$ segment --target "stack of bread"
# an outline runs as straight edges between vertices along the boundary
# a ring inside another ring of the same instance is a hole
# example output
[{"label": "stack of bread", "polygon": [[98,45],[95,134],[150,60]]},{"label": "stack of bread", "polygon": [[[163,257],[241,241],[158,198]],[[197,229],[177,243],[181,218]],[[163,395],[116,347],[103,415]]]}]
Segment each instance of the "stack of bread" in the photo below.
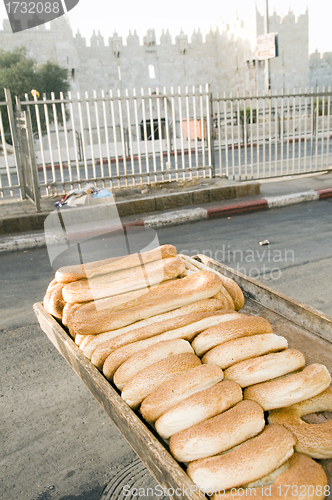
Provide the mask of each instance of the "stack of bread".
[{"label": "stack of bread", "polygon": [[[173,245],[165,245],[152,251],[58,270],[45,295],[44,308],[64,324],[83,352],[121,392],[122,398],[152,426],[166,442],[175,459],[186,464],[188,475],[202,490],[217,499],[225,496],[231,498],[243,496],[243,488],[252,488],[254,496],[284,496],[320,499],[329,494],[326,476],[322,468],[313,458],[332,458],[332,421],[318,425],[304,423],[301,417],[309,413],[332,410],[331,377],[326,367],[320,364],[305,365],[305,358],[299,350],[289,349],[286,338],[274,334],[270,323],[264,318],[238,313],[245,303],[242,291],[234,281],[185,255],[178,255]],[[287,492],[283,485],[293,486]]]}]

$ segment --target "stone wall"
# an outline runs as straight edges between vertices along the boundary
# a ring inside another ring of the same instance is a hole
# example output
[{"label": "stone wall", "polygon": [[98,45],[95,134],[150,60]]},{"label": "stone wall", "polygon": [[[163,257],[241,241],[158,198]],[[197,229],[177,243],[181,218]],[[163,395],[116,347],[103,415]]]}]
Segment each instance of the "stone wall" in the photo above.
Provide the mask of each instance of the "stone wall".
[{"label": "stone wall", "polygon": [[[256,59],[256,37],[263,33],[264,18],[255,8],[250,17],[245,22],[237,19],[232,26],[221,23],[215,31],[211,30],[204,38],[200,31],[194,31],[191,37],[181,32],[173,41],[168,31],[163,33],[158,41],[153,30],[148,30],[141,44],[136,32],[129,34],[125,41],[115,33],[106,42],[100,33],[93,32],[89,46],[78,32],[74,37],[68,21],[64,16],[50,23],[50,30],[42,26],[12,35],[8,21],[4,21],[4,26],[0,33],[0,45],[5,50],[11,50],[16,46],[25,46],[31,56],[41,63],[51,60],[67,68],[73,92],[91,92],[111,89],[115,91],[136,88],[139,93],[141,88],[172,87],[198,86],[210,83],[213,93],[264,92],[264,62]],[[320,57],[313,53],[309,60],[308,45],[308,25],[309,17],[307,9],[304,14],[296,18],[291,10],[283,18],[274,13],[270,17],[270,32],[278,32],[279,56],[271,61],[271,82],[273,90],[304,88],[312,84],[327,85],[332,73],[332,53]]]}]

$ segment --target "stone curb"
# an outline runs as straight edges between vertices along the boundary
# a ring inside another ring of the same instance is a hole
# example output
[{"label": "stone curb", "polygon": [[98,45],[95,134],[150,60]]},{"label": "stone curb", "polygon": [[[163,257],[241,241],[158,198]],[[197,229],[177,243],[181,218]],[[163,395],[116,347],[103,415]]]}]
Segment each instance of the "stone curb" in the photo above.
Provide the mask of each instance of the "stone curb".
[{"label": "stone curb", "polygon": [[[195,206],[214,202],[218,203],[240,198],[260,195],[260,184],[256,181],[249,181],[238,184],[233,184],[222,186],[212,186],[205,188],[186,190],[177,192],[144,197],[128,200],[117,200],[115,196],[117,212],[120,217],[131,217],[139,214],[154,213],[158,214],[160,211],[181,209],[181,207],[194,205]],[[8,216],[0,221],[0,235],[8,235],[11,233],[17,233],[30,231],[33,233],[44,229],[44,222],[50,212],[45,211],[41,213]]]},{"label": "stone curb", "polygon": [[[197,207],[192,209],[178,210],[166,213],[148,216],[143,219],[125,223],[122,227],[133,226],[143,226],[155,228],[179,225],[195,221],[212,219],[230,217],[230,216],[275,208],[283,207],[299,203],[317,200],[323,200],[332,197],[332,188],[327,189],[313,190],[280,196],[263,198],[256,198],[246,201],[236,201],[206,208]],[[0,252],[5,252],[20,250],[25,250],[42,247],[46,245],[46,240],[43,232],[38,234],[20,235],[2,238],[0,241]],[[98,227],[92,232],[82,232],[75,234],[75,239],[78,240],[99,235]],[[48,244],[64,243],[65,237],[48,238]]]}]

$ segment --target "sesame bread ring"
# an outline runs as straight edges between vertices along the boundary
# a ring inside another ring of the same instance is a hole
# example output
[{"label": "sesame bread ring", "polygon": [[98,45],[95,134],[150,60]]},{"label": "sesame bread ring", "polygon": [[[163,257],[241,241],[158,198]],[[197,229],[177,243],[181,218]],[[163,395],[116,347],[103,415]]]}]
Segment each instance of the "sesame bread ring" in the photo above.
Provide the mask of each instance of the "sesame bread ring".
[{"label": "sesame bread ring", "polygon": [[235,311],[235,307],[234,302],[232,298],[225,288],[223,287],[221,291],[217,294],[216,294],[214,298],[218,299],[223,305],[222,307],[226,309],[234,309]]},{"label": "sesame bread ring", "polygon": [[273,333],[272,327],[266,319],[256,316],[250,316],[239,314],[239,317],[235,318],[230,322],[225,322],[219,325],[213,326],[204,331],[197,336],[192,343],[192,346],[198,356],[202,356],[208,351],[218,345],[233,339],[242,337],[268,333]]},{"label": "sesame bread ring", "polygon": [[[152,346],[161,341],[164,341],[159,337],[162,335],[156,335],[156,336],[140,341],[131,343],[124,346],[112,352],[106,359],[102,367],[103,373],[106,378],[111,381],[114,375],[118,368],[132,356]],[[93,354],[92,358],[95,356]]]},{"label": "sesame bread ring", "polygon": [[62,319],[63,311],[65,304],[65,302],[63,298],[62,291],[64,284],[62,283],[58,283],[52,285],[46,293],[44,300],[44,304],[45,310],[56,318],[60,320]]},{"label": "sesame bread ring", "polygon": [[170,440],[170,450],[175,459],[181,462],[189,462],[195,460],[213,456],[223,452],[238,445],[261,432],[265,425],[264,413],[260,405],[251,401],[242,401],[230,409],[202,423],[198,424],[183,431],[173,435]]},{"label": "sesame bread ring", "polygon": [[124,362],[114,374],[113,381],[119,390],[123,390],[126,383],[143,369],[160,360],[172,355],[186,353],[194,353],[193,349],[188,341],[181,339],[176,339],[172,340],[159,342],[130,357],[126,362]]},{"label": "sesame bread ring", "polygon": [[225,379],[232,380],[239,384],[243,388],[282,376],[293,372],[305,366],[305,357],[301,352],[295,349],[287,349],[281,352],[269,354],[246,360],[229,367],[225,372]]},{"label": "sesame bread ring", "polygon": [[[221,309],[221,303],[216,299],[205,299],[179,308],[166,313],[159,314],[150,318],[137,322],[131,324],[119,329],[93,335],[85,335],[86,341],[81,341],[80,346],[86,356],[90,358],[95,350],[102,344],[123,334],[131,332],[136,333],[149,331],[153,328],[153,335],[186,325],[198,320],[196,315],[200,315],[199,319],[206,317],[203,313],[212,313]],[[147,338],[147,335],[137,336],[132,342],[137,341],[141,338]],[[234,313],[233,310],[228,312]]]},{"label": "sesame bread ring", "polygon": [[321,364],[310,364],[301,371],[278,379],[251,386],[244,390],[244,399],[249,399],[258,402],[263,408],[266,411],[278,408],[287,407],[313,397],[327,389],[331,382],[331,377],[326,367]]},{"label": "sesame bread ring", "polygon": [[135,376],[131,378],[122,391],[121,396],[131,408],[138,408],[141,402],[152,392],[162,384],[195,367],[201,365],[201,361],[195,354],[189,353],[174,355],[156,362],[141,371]]},{"label": "sesame bread ring", "polygon": [[88,277],[89,278],[112,272],[114,272],[139,266],[158,260],[168,258],[174,257],[177,255],[177,251],[175,247],[171,245],[163,245],[149,251],[131,254],[121,257],[115,257],[93,262],[86,263],[83,265],[76,265],[63,267],[58,269],[55,274],[55,279],[59,282],[67,283]]},{"label": "sesame bread ring", "polygon": [[217,365],[200,365],[174,378],[170,381],[164,383],[150,394],[143,402],[141,406],[140,411],[144,419],[150,423],[154,422],[164,413],[183,400],[200,391],[208,388],[223,380],[223,372]]},{"label": "sesame bread ring", "polygon": [[137,267],[112,273],[105,274],[88,279],[79,280],[66,284],[63,289],[63,297],[67,303],[82,303],[103,298],[122,294],[153,286],[174,278],[184,273],[185,267],[183,262],[179,256],[155,261],[142,266],[138,265]]},{"label": "sesame bread ring", "polygon": [[204,271],[208,270],[214,272],[219,276],[220,276],[224,287],[227,291],[231,297],[234,303],[235,310],[240,310],[244,305],[245,299],[242,291],[235,281],[227,277],[216,271],[212,268],[186,255],[181,255],[183,259],[184,259],[191,263],[195,267],[199,269]]},{"label": "sesame bread ring", "polygon": [[310,424],[301,419],[302,417],[312,413],[326,411],[332,411],[332,387],[328,387],[325,391],[311,398],[286,408],[271,411],[269,415],[269,422],[284,425],[293,433],[296,438],[296,443],[295,450],[299,452],[308,455],[313,458],[322,459],[332,458],[332,420],[319,424]]},{"label": "sesame bread ring", "polygon": [[205,421],[227,410],[242,400],[243,396],[242,390],[239,385],[231,381],[222,381],[207,389],[201,391],[187,398],[173,407],[162,415],[155,423],[156,430],[162,438],[167,439],[174,434],[182,431],[192,426]]},{"label": "sesame bread ring", "polygon": [[288,346],[287,340],[281,336],[273,334],[260,334],[262,335],[257,335],[239,338],[221,344],[207,352],[202,359],[202,363],[209,363],[216,364],[223,369],[225,369],[235,364],[245,360],[273,352],[280,351],[287,348]]},{"label": "sesame bread ring", "polygon": [[92,302],[80,305],[79,308],[71,310],[68,320],[68,328],[75,334],[96,334],[118,329],[126,326],[138,321],[147,319],[153,316],[168,312],[198,301],[212,297],[218,293],[222,286],[222,281],[215,273],[206,271],[200,271],[184,278],[175,280],[166,281],[160,284],[145,290],[141,295],[136,302],[136,306],[114,312],[112,312],[112,303],[121,296],[102,299],[105,309],[97,310],[96,305]]},{"label": "sesame bread ring", "polygon": [[[229,311],[225,310],[220,310],[212,313],[201,313],[194,315],[189,315],[176,318],[172,321],[168,321],[169,327],[161,322],[157,324],[153,325],[149,328],[142,328],[128,332],[110,339],[100,344],[94,350],[93,348],[96,344],[94,339],[89,342],[83,352],[86,357],[91,358],[92,363],[100,369],[110,353],[126,345],[153,337],[158,336],[160,340],[169,340],[182,338],[190,342],[199,333],[204,330],[209,326],[215,325],[231,319],[237,317],[238,313],[233,310]],[[110,335],[114,332],[108,332]],[[95,340],[98,344],[98,339]]]},{"label": "sesame bread ring", "polygon": [[307,456],[297,453],[295,453],[288,461],[275,471],[254,483],[247,484],[238,490],[234,489],[231,491],[221,492],[212,496],[212,500],[239,500],[243,499],[244,492],[254,498],[261,500],[281,500],[281,498],[286,498],[290,500],[323,500],[325,496],[329,494],[329,488],[327,485],[327,478],[322,466]]},{"label": "sesame bread ring", "polygon": [[279,467],[291,457],[294,451],[295,439],[291,432],[284,427],[279,425],[274,424],[266,426],[261,434],[220,455],[191,462],[188,466],[187,473],[194,483],[206,492],[212,491],[217,492],[233,488],[258,479],[270,473]]}]

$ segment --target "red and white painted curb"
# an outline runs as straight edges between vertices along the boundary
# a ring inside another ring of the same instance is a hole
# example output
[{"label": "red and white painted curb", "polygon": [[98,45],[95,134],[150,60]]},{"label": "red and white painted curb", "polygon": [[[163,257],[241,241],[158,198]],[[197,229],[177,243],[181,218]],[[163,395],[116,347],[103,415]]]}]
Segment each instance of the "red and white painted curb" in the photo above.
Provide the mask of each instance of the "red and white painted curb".
[{"label": "red and white painted curb", "polygon": [[218,205],[211,206],[207,208],[199,208],[175,211],[157,215],[149,216],[142,221],[145,226],[152,227],[159,227],[175,225],[197,220],[223,218],[241,214],[270,209],[280,207],[284,207],[289,205],[332,197],[332,188],[327,189],[313,190],[280,196],[261,198],[255,198],[244,201],[238,200]]},{"label": "red and white painted curb", "polygon": [[[304,202],[316,200],[323,200],[332,197],[332,188],[327,189],[311,190],[303,192],[279,196],[262,198],[254,198],[244,201],[238,200],[218,205],[210,206],[207,208],[196,208],[180,210],[148,216],[142,219],[124,223],[122,227],[126,228],[134,226],[144,226],[154,228],[179,225],[195,221],[230,217],[236,215],[282,207]],[[25,250],[42,247],[46,246],[46,240],[43,232],[27,235],[7,236],[0,239],[0,252],[6,251]],[[94,230],[84,231],[73,234],[73,242],[101,235],[103,233],[108,232],[113,228],[103,228],[102,231],[95,226]],[[55,244],[62,243],[64,238],[54,237],[54,241],[48,238],[47,244]],[[119,230],[118,225],[115,229]]]}]

